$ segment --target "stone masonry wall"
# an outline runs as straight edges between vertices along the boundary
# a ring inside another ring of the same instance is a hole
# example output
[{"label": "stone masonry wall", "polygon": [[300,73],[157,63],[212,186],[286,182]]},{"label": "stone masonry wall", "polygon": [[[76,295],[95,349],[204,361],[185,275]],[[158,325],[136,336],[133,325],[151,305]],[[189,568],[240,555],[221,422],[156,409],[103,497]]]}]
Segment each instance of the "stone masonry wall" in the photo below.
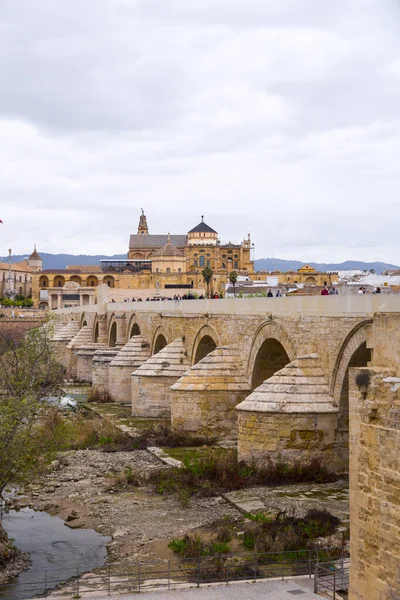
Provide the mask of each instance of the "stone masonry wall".
[{"label": "stone masonry wall", "polygon": [[[350,369],[350,495],[351,569],[349,599],[354,600],[395,600],[400,598],[400,390],[392,391],[390,384],[383,381],[386,377],[395,375],[395,371],[382,368]],[[359,373],[368,374],[371,382],[360,389],[355,381]]]},{"label": "stone masonry wall", "polygon": [[299,459],[308,463],[312,458],[317,458],[331,468],[335,468],[335,457],[333,449],[336,420],[336,414],[315,414],[269,413],[241,411],[238,414],[238,459],[250,464],[254,462],[260,467],[270,459],[274,461],[279,459],[285,462],[292,462]]},{"label": "stone masonry wall", "polygon": [[220,391],[198,391],[194,394],[186,391],[179,391],[177,390],[173,392],[171,407],[171,423],[174,428],[182,428],[188,431],[201,435],[223,437],[230,439],[237,439],[237,415],[235,407],[242,401],[248,392]]},{"label": "stone masonry wall", "polygon": [[140,417],[162,417],[169,418],[171,413],[171,398],[172,394],[171,387],[176,381],[176,377],[166,377],[162,376],[154,377],[139,376],[134,374],[131,378],[132,398],[132,415]]}]

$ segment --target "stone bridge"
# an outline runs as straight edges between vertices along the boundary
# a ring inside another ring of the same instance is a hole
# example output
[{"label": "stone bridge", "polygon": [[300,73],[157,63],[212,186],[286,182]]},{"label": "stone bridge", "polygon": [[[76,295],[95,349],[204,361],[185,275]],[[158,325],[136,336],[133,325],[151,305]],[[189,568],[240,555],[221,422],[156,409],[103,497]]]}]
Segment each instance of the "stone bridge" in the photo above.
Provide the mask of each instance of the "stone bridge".
[{"label": "stone bridge", "polygon": [[117,303],[57,310],[54,342],[59,346],[69,378],[89,382],[99,389],[108,391],[117,402],[131,403],[133,415],[147,417],[169,417],[173,425],[191,432],[237,440],[239,456],[242,460],[259,462],[279,456],[289,461],[303,456],[324,458],[332,466],[347,470],[349,423],[348,395],[349,367],[386,366],[400,370],[399,357],[394,358],[390,348],[399,337],[400,296],[383,294],[363,296],[300,297]]}]

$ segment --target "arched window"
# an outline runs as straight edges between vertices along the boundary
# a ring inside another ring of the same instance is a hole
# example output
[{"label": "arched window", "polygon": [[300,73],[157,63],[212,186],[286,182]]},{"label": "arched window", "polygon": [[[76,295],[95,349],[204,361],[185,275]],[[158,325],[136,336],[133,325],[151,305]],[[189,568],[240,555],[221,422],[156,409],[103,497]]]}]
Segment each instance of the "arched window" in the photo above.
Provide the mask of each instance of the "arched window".
[{"label": "arched window", "polygon": [[234,261],[234,268],[237,269],[238,269],[238,261]]},{"label": "arched window", "polygon": [[200,258],[200,267],[204,267],[205,265],[205,259],[204,255],[201,255]]}]

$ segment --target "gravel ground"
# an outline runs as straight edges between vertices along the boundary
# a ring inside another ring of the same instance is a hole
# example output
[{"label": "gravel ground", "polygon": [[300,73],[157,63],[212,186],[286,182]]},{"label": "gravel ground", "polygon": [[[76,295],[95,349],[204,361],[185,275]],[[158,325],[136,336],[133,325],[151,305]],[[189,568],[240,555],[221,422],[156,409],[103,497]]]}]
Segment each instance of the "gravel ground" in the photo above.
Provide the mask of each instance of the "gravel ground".
[{"label": "gravel ground", "polygon": [[109,490],[111,473],[122,472],[127,466],[144,480],[151,471],[165,467],[158,459],[146,451],[139,450],[132,452],[103,453],[98,451],[83,450],[67,453],[54,464],[54,470],[40,482],[30,486],[29,490],[19,500],[20,506],[28,505],[38,510],[45,510],[51,514],[56,514],[65,519],[74,516],[69,525],[94,528],[99,532],[113,537],[108,549],[112,560],[150,560],[157,557],[168,558],[173,556],[167,545],[172,538],[181,536],[193,529],[210,524],[224,515],[238,516],[238,511],[220,498],[192,499],[188,507],[183,507],[176,497],[155,494],[148,484],[123,491],[114,492]]}]

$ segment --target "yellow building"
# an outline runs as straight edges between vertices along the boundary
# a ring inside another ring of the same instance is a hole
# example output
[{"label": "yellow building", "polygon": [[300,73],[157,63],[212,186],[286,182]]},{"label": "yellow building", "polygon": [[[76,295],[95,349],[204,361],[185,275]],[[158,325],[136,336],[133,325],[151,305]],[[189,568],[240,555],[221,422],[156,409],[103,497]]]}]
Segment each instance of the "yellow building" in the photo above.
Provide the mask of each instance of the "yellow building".
[{"label": "yellow building", "polygon": [[279,271],[269,272],[261,271],[251,274],[250,277],[253,281],[261,281],[268,280],[268,278],[277,278],[278,285],[299,285],[308,287],[330,285],[334,283],[338,283],[338,272],[321,272],[309,265],[305,265],[296,271],[291,271],[283,272]]},{"label": "yellow building", "polygon": [[15,294],[25,296],[26,298],[32,296],[33,280],[33,274],[42,270],[42,260],[35,248],[33,252],[28,259],[20,262],[11,262],[11,269],[9,262],[0,262],[0,298],[8,295],[10,291]]},{"label": "yellow building", "polygon": [[35,304],[42,307],[57,308],[74,305],[84,305],[96,303],[96,287],[101,284],[121,290],[132,290],[132,298],[140,291],[160,289],[160,294],[167,296],[173,293],[167,290],[182,290],[182,294],[191,289],[204,290],[203,269],[208,266],[214,271],[210,287],[212,292],[223,293],[229,272],[235,269],[239,274],[248,275],[254,273],[254,264],[251,258],[251,246],[250,235],[240,244],[220,244],[217,232],[204,222],[203,216],[200,223],[186,234],[150,234],[146,217],[142,210],[137,233],[130,236],[127,259],[117,260],[101,260],[99,266],[70,266],[62,270],[42,270],[34,276],[33,287],[33,297]]}]

